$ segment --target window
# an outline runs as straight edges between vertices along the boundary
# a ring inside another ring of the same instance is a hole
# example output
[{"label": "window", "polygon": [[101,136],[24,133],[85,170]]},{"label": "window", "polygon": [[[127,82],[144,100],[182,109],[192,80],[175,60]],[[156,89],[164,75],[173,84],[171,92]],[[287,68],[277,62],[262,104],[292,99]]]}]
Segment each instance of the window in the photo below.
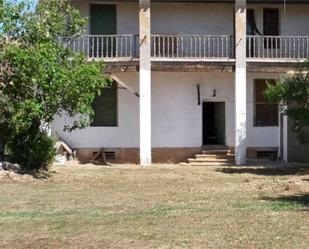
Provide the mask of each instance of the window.
[{"label": "window", "polygon": [[[256,24],[255,13],[254,9],[248,9],[247,12],[247,29],[246,31],[248,36],[252,36],[258,34],[258,35],[262,35],[258,29]],[[255,45],[255,39],[249,38],[247,38],[247,57],[254,57]]]},{"label": "window", "polygon": [[257,126],[278,126],[278,120],[279,110],[278,104],[271,104],[269,103],[264,95],[264,93],[267,87],[267,84],[276,84],[275,80],[255,80],[254,83],[254,125]]},{"label": "window", "polygon": [[264,19],[264,28],[263,26],[264,31],[264,35],[278,36],[279,34],[279,9],[264,9],[263,17]]},{"label": "window", "polygon": [[[267,36],[279,36],[279,9],[264,9],[263,16],[264,22],[263,27],[264,35]],[[280,39],[274,38],[265,38],[264,47],[270,49],[272,49],[280,47],[279,40]]]},{"label": "window", "polygon": [[255,13],[254,9],[248,9],[247,12],[247,35],[256,35],[254,34],[262,35],[258,29],[256,24]]},{"label": "window", "polygon": [[95,99],[93,104],[93,108],[95,113],[93,117],[93,121],[91,125],[92,126],[98,126],[113,127],[117,126],[117,83],[113,81],[112,85],[102,89],[101,95],[98,95]]}]

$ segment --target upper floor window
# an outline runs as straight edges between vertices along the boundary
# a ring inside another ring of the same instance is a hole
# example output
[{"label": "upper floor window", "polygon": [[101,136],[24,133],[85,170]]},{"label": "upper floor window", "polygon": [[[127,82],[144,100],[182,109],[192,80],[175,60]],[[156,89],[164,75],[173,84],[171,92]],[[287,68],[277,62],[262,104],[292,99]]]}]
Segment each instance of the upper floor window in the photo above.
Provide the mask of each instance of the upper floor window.
[{"label": "upper floor window", "polygon": [[90,4],[90,32],[92,36],[89,39],[90,44],[89,57],[116,57],[116,50],[117,42],[116,38],[111,35],[117,34],[117,20],[116,5],[106,4]]},{"label": "upper floor window", "polygon": [[98,95],[95,99],[93,105],[94,112],[95,112],[91,126],[113,127],[117,126],[117,83],[113,81],[112,85],[102,89],[101,95]]},{"label": "upper floor window", "polygon": [[254,35],[259,34],[257,35],[262,35],[259,30],[256,23],[255,13],[254,9],[248,9],[247,12],[247,35]]},{"label": "upper floor window", "polygon": [[280,31],[279,28],[279,9],[264,9],[263,16],[264,20],[264,24],[263,28],[264,32],[264,35],[277,36],[278,36]]},{"label": "upper floor window", "polygon": [[270,104],[267,100],[264,94],[265,91],[267,87],[267,84],[276,84],[275,80],[266,80],[262,79],[264,80],[255,80],[254,83],[254,125],[257,126],[278,126],[278,121],[279,109],[278,104]]},{"label": "upper floor window", "polygon": [[[263,31],[265,36],[279,36],[280,32],[280,26],[279,28],[280,23],[279,16],[279,9],[264,9],[263,16],[264,21],[263,24]],[[280,47],[280,40],[276,38],[266,38],[264,43],[264,47],[270,49],[275,49]]]}]

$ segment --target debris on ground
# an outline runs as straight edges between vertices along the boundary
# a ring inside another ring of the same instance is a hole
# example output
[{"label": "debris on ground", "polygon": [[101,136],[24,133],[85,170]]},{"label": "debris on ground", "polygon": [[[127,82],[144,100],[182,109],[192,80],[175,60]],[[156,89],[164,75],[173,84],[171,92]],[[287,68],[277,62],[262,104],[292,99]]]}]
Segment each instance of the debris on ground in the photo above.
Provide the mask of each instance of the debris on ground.
[{"label": "debris on ground", "polygon": [[67,161],[67,157],[68,156],[59,154],[57,155],[56,156],[54,162],[55,165],[64,165]]},{"label": "debris on ground", "polygon": [[100,164],[107,165],[106,161],[105,150],[106,149],[102,148],[97,152],[95,153],[93,157],[90,161],[91,163],[96,164]]},{"label": "debris on ground", "polygon": [[19,172],[20,170],[20,166],[17,164],[13,164],[9,162],[5,161],[1,162],[0,163],[0,172],[7,171],[15,172]]},{"label": "debris on ground", "polygon": [[72,150],[68,144],[63,141],[57,141],[55,144],[56,151],[57,155],[56,154],[55,162],[53,162],[57,165],[63,165],[68,161],[70,161],[74,159],[75,158],[75,154],[73,150]]},{"label": "debris on ground", "polygon": [[8,179],[19,180],[31,178],[29,175],[22,174],[20,166],[17,164],[13,164],[9,162],[5,161],[4,162],[0,162],[0,179]]}]

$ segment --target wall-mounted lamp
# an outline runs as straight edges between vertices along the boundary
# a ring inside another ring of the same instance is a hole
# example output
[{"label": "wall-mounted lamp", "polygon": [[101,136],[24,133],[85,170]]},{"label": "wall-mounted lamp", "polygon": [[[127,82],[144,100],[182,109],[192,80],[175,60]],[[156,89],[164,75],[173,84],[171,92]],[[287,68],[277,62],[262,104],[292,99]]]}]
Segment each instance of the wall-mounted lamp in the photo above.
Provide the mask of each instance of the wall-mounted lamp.
[{"label": "wall-mounted lamp", "polygon": [[215,88],[213,91],[213,95],[211,96],[216,97],[217,93],[217,90]]}]

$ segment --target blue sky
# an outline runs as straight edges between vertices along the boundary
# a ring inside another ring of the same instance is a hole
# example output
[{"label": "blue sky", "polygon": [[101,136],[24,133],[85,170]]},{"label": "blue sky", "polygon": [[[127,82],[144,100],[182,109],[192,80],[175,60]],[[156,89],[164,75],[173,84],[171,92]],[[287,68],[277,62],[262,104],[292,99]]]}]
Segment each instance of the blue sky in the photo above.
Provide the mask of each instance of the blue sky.
[{"label": "blue sky", "polygon": [[[29,0],[33,5],[34,6],[36,4],[37,0]],[[23,0],[16,0],[17,2],[21,2]]]},{"label": "blue sky", "polygon": [[[36,1],[37,0],[30,0],[30,3],[31,1],[34,5]],[[17,0],[17,2],[21,2],[23,0]]]}]

